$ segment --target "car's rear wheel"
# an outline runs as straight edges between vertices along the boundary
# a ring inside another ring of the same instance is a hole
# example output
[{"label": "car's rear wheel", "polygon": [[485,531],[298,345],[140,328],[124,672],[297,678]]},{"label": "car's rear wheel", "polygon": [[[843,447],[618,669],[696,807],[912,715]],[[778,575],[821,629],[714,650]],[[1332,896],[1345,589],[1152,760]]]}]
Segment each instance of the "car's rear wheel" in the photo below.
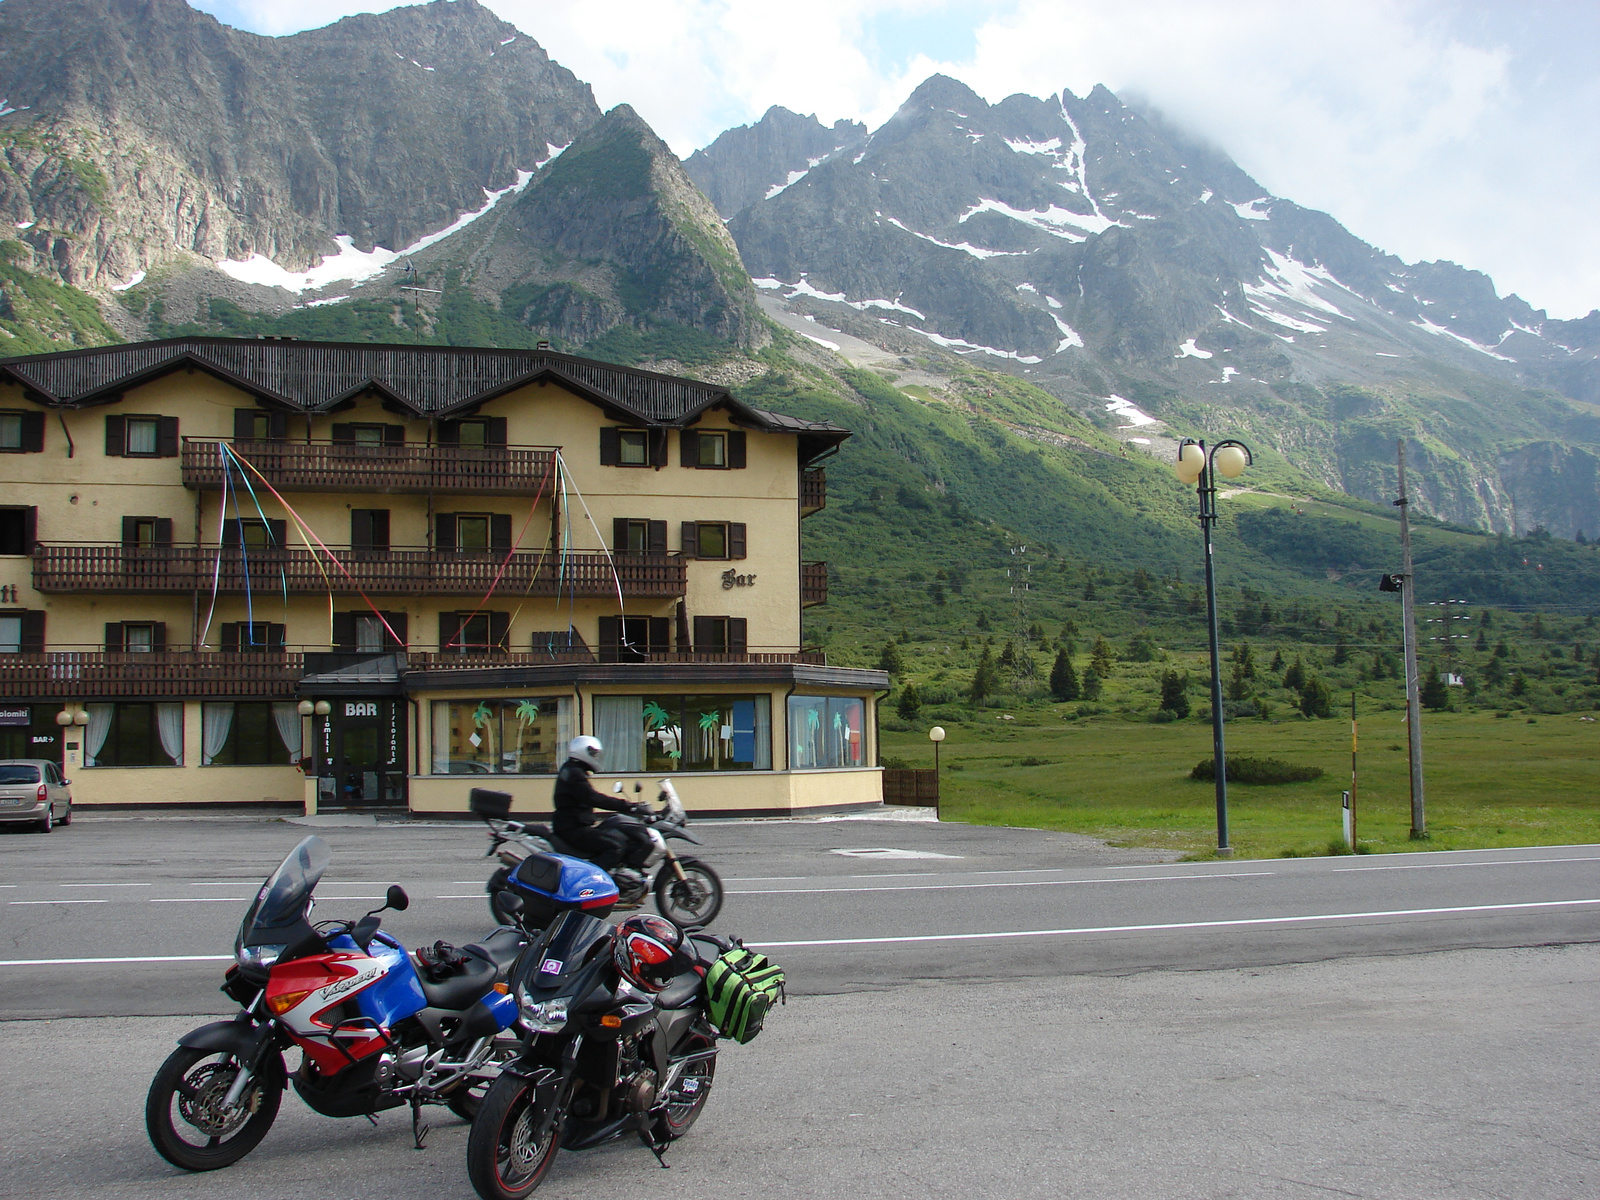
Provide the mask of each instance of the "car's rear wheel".
[{"label": "car's rear wheel", "polygon": [[64,827],[72,825],[72,810],[70,801],[69,800],[64,814],[59,823]]},{"label": "car's rear wheel", "polygon": [[46,810],[42,819],[38,822],[37,827],[38,831],[44,833],[48,833],[52,832],[54,826],[53,805],[47,804]]}]

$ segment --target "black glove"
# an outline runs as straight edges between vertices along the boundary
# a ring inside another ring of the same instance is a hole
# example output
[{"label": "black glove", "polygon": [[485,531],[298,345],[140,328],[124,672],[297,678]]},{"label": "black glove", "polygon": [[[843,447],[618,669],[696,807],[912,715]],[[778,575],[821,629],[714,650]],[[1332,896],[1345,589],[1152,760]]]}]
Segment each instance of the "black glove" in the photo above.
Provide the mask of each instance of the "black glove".
[{"label": "black glove", "polygon": [[631,804],[629,810],[631,814],[637,817],[645,817],[651,815],[652,810],[649,804],[642,802],[636,802]]}]

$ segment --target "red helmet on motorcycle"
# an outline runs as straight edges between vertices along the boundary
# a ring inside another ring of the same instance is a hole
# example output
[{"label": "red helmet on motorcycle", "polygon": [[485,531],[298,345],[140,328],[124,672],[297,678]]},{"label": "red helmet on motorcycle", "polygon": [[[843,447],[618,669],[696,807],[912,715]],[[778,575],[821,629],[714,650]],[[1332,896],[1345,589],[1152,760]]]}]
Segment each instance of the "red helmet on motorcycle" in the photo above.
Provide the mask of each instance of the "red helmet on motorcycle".
[{"label": "red helmet on motorcycle", "polygon": [[686,960],[682,953],[683,935],[679,928],[661,917],[640,914],[630,917],[619,924],[614,945],[614,961],[621,975],[635,986],[647,992],[659,992],[680,972]]}]

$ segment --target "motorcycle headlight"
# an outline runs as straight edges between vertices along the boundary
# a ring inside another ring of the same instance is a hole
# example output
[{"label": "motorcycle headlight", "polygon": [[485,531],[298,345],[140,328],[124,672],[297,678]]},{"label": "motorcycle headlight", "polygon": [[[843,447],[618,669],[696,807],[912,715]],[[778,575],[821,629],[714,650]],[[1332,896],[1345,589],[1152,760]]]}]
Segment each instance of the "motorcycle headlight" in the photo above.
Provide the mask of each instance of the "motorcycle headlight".
[{"label": "motorcycle headlight", "polygon": [[264,969],[271,967],[288,947],[283,944],[267,944],[241,947],[236,953],[236,959],[242,967]]},{"label": "motorcycle headlight", "polygon": [[526,991],[519,989],[518,999],[523,1019],[532,1033],[555,1033],[563,1029],[568,1019],[568,999],[564,997],[542,1002],[533,1002]]}]

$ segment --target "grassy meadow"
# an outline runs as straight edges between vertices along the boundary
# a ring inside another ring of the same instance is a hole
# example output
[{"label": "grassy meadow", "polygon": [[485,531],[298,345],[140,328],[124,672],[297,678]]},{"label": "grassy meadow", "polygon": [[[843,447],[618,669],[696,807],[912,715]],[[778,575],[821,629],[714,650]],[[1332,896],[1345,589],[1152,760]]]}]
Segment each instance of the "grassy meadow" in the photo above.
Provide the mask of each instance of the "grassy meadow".
[{"label": "grassy meadow", "polygon": [[[1050,710],[978,711],[968,720],[942,722],[949,734],[941,749],[943,816],[955,820],[1076,832],[1105,839],[1115,845],[1158,847],[1205,858],[1215,851],[1214,785],[1189,779],[1194,764],[1211,756],[1210,724],[1196,719],[1157,725],[1107,716],[1071,719],[1070,705]],[[1485,712],[1423,714],[1428,841],[1409,840],[1409,784],[1403,713],[1390,709],[1360,719],[1358,840],[1363,851],[1382,852],[1600,842],[1600,723],[1576,714],[1498,716]],[[1230,838],[1238,857],[1326,854],[1341,832],[1341,792],[1350,785],[1350,724],[1348,718],[1229,721],[1227,752],[1324,768],[1322,779],[1273,787],[1229,783]],[[934,722],[922,720],[909,729],[883,731],[883,752],[914,766],[932,766],[933,754],[925,731]]]}]

